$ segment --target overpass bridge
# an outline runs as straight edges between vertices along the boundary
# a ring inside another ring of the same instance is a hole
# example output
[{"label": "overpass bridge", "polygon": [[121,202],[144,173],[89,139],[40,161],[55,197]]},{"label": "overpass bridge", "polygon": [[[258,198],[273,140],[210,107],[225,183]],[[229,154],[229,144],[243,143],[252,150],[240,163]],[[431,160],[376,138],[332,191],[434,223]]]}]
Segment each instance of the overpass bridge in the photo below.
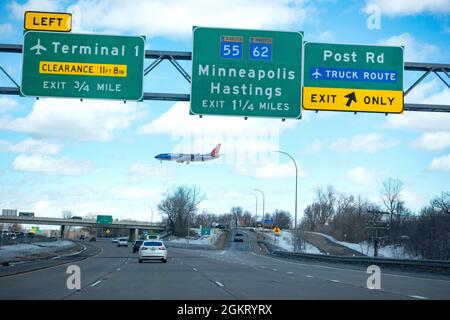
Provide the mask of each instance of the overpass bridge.
[{"label": "overpass bridge", "polygon": [[66,226],[75,226],[95,228],[103,228],[130,229],[130,238],[135,240],[138,236],[139,230],[148,230],[161,231],[166,230],[166,226],[161,223],[153,223],[130,221],[113,221],[112,224],[99,224],[96,220],[86,219],[68,219],[62,218],[40,217],[11,216],[10,216],[0,216],[0,223],[13,223],[22,224],[45,225],[57,225],[61,226],[61,238],[63,238],[64,232]]}]

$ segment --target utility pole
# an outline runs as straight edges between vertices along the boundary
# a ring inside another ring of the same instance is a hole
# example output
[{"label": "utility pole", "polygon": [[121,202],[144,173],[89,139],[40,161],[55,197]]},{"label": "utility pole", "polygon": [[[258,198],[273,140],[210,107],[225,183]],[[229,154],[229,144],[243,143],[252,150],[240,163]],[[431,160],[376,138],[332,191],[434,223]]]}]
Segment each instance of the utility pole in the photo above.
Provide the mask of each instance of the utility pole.
[{"label": "utility pole", "polygon": [[256,203],[256,207],[255,220],[255,226],[257,229],[258,223],[257,225],[258,207],[257,195],[254,193],[249,193],[255,196]]},{"label": "utility pole", "polygon": [[293,157],[289,154],[285,152],[281,151],[273,151],[276,152],[281,153],[287,155],[293,162],[295,166],[296,171],[295,190],[295,212],[294,231],[294,252],[298,251],[297,250],[297,243],[298,241],[297,236],[298,238],[297,231],[297,199],[298,179],[298,168],[296,162]]},{"label": "utility pole", "polygon": [[259,189],[254,188],[256,189],[253,190],[260,192],[262,194],[263,198],[263,210],[262,214],[263,228],[265,228],[264,219],[265,221],[265,196],[264,192]]}]

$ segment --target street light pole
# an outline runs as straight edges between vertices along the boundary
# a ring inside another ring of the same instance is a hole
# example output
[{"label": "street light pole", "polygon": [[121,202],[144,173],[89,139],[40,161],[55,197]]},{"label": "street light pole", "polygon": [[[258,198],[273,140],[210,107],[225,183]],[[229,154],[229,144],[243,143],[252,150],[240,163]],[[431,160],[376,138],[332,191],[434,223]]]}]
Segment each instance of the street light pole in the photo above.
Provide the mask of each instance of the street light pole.
[{"label": "street light pole", "polygon": [[297,251],[297,198],[298,178],[298,168],[296,162],[293,157],[289,154],[285,152],[281,151],[277,150],[279,151],[273,151],[276,152],[281,153],[287,155],[294,163],[296,171],[295,190],[295,212],[294,231],[294,251]]},{"label": "street light pole", "polygon": [[257,195],[254,193],[249,193],[255,196],[256,204],[256,210],[255,217],[256,215],[255,221],[256,227],[257,229],[257,216],[258,208]]},{"label": "street light pole", "polygon": [[259,189],[254,188],[256,189],[253,190],[260,192],[263,196],[263,209],[262,216],[263,224],[263,228],[264,228],[265,212],[265,195],[263,191]]}]

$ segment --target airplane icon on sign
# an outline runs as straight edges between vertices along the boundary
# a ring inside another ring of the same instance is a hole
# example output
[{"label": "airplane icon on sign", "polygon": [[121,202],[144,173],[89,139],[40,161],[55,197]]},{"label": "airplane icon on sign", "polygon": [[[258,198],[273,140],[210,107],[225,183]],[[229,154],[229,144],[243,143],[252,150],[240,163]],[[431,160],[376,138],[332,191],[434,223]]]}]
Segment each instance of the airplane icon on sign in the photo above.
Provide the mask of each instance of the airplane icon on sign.
[{"label": "airplane icon on sign", "polygon": [[322,76],[321,72],[320,74],[317,68],[316,69],[316,70],[313,74],[312,72],[312,76],[316,77],[314,78],[317,79]]},{"label": "airplane icon on sign", "polygon": [[31,51],[36,50],[35,56],[36,55],[41,55],[41,54],[40,50],[46,51],[47,49],[43,46],[40,44],[40,38],[38,38],[37,43],[36,45],[30,48]]}]

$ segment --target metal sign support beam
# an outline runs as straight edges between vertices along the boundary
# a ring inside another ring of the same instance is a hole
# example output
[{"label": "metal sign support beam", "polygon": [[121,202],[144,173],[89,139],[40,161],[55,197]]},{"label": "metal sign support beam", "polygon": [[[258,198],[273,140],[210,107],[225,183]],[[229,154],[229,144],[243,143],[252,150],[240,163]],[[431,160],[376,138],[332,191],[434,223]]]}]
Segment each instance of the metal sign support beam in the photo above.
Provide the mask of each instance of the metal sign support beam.
[{"label": "metal sign support beam", "polygon": [[[192,53],[183,51],[173,51],[145,50],[145,59],[153,59],[154,61],[144,69],[144,75],[146,76],[160,64],[164,60],[168,60],[176,69],[185,78],[187,82],[191,83],[191,75],[180,65],[178,61],[188,61],[192,59]],[[445,84],[447,88],[450,88],[449,80],[450,78],[450,64],[425,63],[405,62],[404,71],[420,71],[424,72],[409,88],[404,91],[404,96],[406,96],[429,75],[433,73]],[[190,101],[190,94],[167,93],[144,92],[143,100],[174,101]],[[404,108],[405,111],[440,112],[450,112],[450,105],[409,103],[405,103]],[[0,69],[14,85],[14,87],[0,87],[0,94],[11,95],[20,95],[20,91],[18,83],[11,77],[5,69],[0,66]],[[18,44],[0,44],[0,53],[22,53],[22,45]]]}]

